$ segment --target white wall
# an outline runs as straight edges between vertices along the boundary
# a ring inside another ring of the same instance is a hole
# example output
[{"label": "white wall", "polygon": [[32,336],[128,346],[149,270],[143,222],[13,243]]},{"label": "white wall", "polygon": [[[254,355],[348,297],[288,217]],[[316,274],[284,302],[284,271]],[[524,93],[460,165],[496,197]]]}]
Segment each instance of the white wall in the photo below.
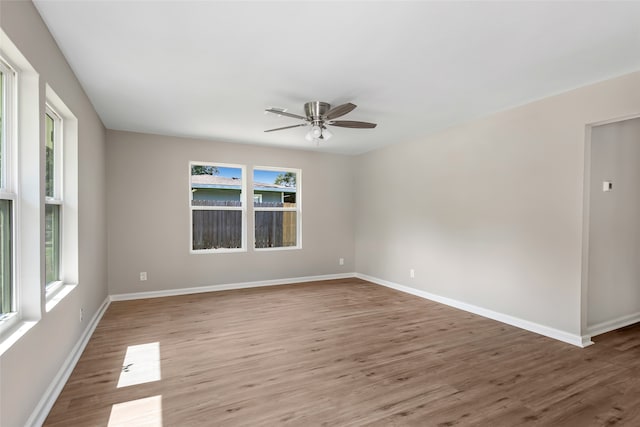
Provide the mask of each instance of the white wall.
[{"label": "white wall", "polygon": [[[356,169],[356,272],[422,290],[576,335],[583,333],[581,317],[582,292],[581,283],[583,224],[583,195],[585,128],[587,124],[640,113],[640,72],[578,89],[464,124],[418,141],[392,146],[360,156]],[[415,268],[416,278],[409,279],[409,268]]]},{"label": "white wall", "polygon": [[[588,284],[588,328],[601,324],[632,316],[635,321],[640,317],[640,246],[640,168],[640,118],[594,127],[591,132],[590,202]],[[613,190],[606,192],[602,191],[602,181],[612,182]]]},{"label": "white wall", "polygon": [[[107,131],[108,193],[108,236],[109,292],[115,294],[164,290],[244,282],[354,272],[353,201],[352,157],[307,151],[259,147],[247,145],[115,131]],[[255,251],[250,248],[244,253],[191,254],[189,236],[189,161],[205,161],[247,165],[247,175],[255,165],[302,169],[302,250]],[[143,271],[148,272],[148,281],[140,282],[138,274]],[[337,265],[340,257],[346,259],[343,266]]]},{"label": "white wall", "polygon": [[[24,425],[86,328],[89,322],[107,296],[106,263],[105,130],[92,106],[31,2],[22,1],[14,2],[1,1],[0,6],[0,25],[2,29],[35,69],[39,76],[41,89],[49,85],[78,119],[79,181],[78,196],[79,232],[79,285],[48,313],[42,307],[42,317],[33,328],[0,357],[0,425],[10,427]],[[85,309],[84,322],[79,322],[79,308]]]}]

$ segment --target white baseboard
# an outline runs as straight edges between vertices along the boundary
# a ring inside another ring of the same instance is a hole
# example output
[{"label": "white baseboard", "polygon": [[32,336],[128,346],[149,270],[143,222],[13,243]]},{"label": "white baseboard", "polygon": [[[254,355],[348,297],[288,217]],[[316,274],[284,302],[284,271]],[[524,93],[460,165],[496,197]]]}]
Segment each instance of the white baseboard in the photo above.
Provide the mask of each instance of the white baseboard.
[{"label": "white baseboard", "polygon": [[421,290],[398,284],[374,277],[362,274],[356,273],[356,277],[377,284],[417,296],[453,307],[488,318],[548,337],[580,347],[585,347],[591,344],[590,337],[577,335],[515,317],[481,307],[431,293]]},{"label": "white baseboard", "polygon": [[45,420],[76,365],[79,359],[94,331],[110,303],[108,296],[103,302],[87,326],[85,330],[56,375],[36,407],[27,421],[26,426],[42,426]]},{"label": "white baseboard", "polygon": [[592,335],[582,335],[581,337],[582,345],[579,346],[583,348],[594,344],[594,343],[591,339]]},{"label": "white baseboard", "polygon": [[590,337],[602,334],[608,332],[640,322],[640,312],[638,312],[607,321],[603,322],[593,325],[587,327],[587,331]]},{"label": "white baseboard", "polygon": [[185,288],[143,292],[120,294],[115,294],[110,296],[110,301],[117,301],[141,299],[183,295],[218,291],[242,289],[259,287],[272,286],[318,281],[351,278],[356,277],[356,273],[343,273],[341,274],[335,274],[312,276],[308,276],[293,278],[268,280],[264,281],[243,282],[227,284],[213,285]]}]

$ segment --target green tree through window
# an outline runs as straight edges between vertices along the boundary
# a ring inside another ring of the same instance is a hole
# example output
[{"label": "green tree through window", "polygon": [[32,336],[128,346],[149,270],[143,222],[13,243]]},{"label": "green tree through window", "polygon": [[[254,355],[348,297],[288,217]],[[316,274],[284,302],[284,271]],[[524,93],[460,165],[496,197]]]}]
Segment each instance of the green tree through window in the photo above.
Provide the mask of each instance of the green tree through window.
[{"label": "green tree through window", "polygon": [[277,185],[282,185],[288,187],[295,187],[296,185],[296,174],[292,172],[286,172],[278,175],[275,179],[274,183]]},{"label": "green tree through window", "polygon": [[45,193],[46,197],[54,197],[54,175],[55,155],[54,151],[55,137],[55,120],[48,114],[46,114],[46,142],[45,175],[46,179],[45,188]]},{"label": "green tree through window", "polygon": [[202,165],[192,165],[191,170],[191,174],[194,175],[219,175],[219,170],[216,166]]}]

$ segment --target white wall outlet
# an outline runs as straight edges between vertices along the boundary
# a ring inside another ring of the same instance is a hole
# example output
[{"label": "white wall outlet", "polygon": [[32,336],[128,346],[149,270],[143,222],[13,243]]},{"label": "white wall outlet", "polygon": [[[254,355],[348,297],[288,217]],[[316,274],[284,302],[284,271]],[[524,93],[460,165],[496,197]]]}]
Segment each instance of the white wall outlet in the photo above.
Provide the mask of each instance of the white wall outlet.
[{"label": "white wall outlet", "polygon": [[80,308],[79,313],[79,321],[82,322],[83,320],[83,316],[84,318],[83,314],[83,308]]},{"label": "white wall outlet", "polygon": [[410,269],[409,272],[410,279],[411,278],[415,278],[415,271],[414,269]]},{"label": "white wall outlet", "polygon": [[339,258],[339,265],[344,265],[344,258]]},{"label": "white wall outlet", "polygon": [[147,272],[140,272],[140,281],[146,281],[147,279]]},{"label": "white wall outlet", "polygon": [[602,186],[602,191],[605,192],[612,191],[613,187],[613,186],[612,182],[607,181],[603,181]]}]

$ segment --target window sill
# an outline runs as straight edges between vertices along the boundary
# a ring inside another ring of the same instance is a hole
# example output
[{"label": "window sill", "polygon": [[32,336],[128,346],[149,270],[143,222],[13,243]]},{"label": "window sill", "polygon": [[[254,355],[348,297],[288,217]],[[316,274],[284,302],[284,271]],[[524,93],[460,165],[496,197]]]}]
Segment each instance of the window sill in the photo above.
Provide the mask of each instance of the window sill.
[{"label": "window sill", "polygon": [[8,350],[38,322],[35,321],[18,321],[14,326],[3,332],[0,336],[0,357]]},{"label": "window sill", "polygon": [[254,248],[254,251],[258,252],[267,251],[280,251],[297,250],[301,250],[303,246],[287,246],[285,247],[279,247],[259,248]]},{"label": "window sill", "polygon": [[47,313],[51,311],[54,307],[68,295],[72,290],[76,288],[77,284],[66,284],[62,282],[58,282],[50,286],[46,293],[46,305],[45,309]]},{"label": "window sill", "polygon": [[191,249],[189,253],[197,255],[202,254],[213,254],[234,253],[240,253],[247,252],[247,250],[243,248],[241,249],[209,249],[195,250]]}]

